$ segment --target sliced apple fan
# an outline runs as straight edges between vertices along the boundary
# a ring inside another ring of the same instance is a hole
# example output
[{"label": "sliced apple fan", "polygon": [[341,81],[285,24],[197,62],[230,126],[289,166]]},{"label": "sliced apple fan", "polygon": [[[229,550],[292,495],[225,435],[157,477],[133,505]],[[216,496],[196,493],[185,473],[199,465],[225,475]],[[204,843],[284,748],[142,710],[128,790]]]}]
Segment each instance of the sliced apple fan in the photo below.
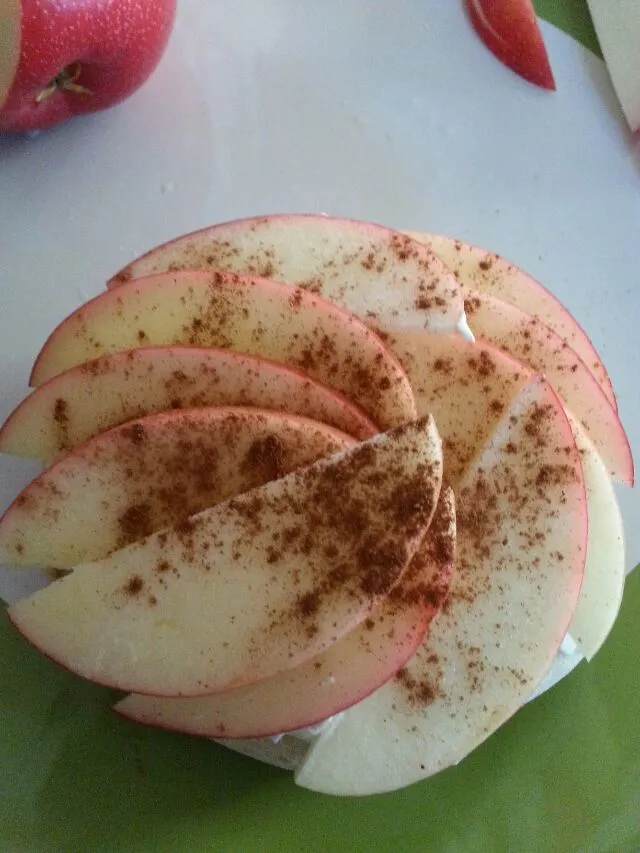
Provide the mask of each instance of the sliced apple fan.
[{"label": "sliced apple fan", "polygon": [[[8,608],[13,624],[34,646],[78,675],[131,693],[116,705],[118,714],[145,724],[216,739],[235,750],[295,772],[297,784],[326,793],[358,796],[401,788],[460,761],[530,699],[600,649],[615,620],[624,587],[623,525],[610,478],[633,483],[633,462],[606,367],[581,327],[550,293],[509,261],[460,241],[428,234],[401,234],[377,225],[310,215],[257,217],[213,226],[151,250],[111,278],[107,291],[79,308],[54,330],[38,355],[31,376],[32,392],[0,429],[0,451],[36,458],[49,466],[18,496],[0,520],[0,562],[14,567],[47,565],[69,574]],[[568,632],[577,649],[572,656],[560,652]]]}]

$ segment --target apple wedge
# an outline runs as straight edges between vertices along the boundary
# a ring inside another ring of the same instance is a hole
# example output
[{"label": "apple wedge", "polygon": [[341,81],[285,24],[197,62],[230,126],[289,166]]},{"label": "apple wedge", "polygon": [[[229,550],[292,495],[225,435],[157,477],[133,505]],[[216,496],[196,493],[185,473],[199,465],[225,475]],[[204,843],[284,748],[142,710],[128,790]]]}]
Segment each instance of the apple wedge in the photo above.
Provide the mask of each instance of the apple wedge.
[{"label": "apple wedge", "polygon": [[506,351],[546,377],[571,412],[586,430],[614,479],[626,485],[634,485],[634,466],[628,439],[617,413],[582,360],[555,332],[540,321],[512,305],[481,291],[465,290],[465,298],[470,322],[475,333]]},{"label": "apple wedge", "polygon": [[565,307],[545,287],[514,264],[499,255],[454,238],[437,235],[412,233],[409,236],[427,245],[455,274],[463,287],[482,291],[514,305],[526,313],[540,320],[556,332],[579,356],[593,374],[609,401],[617,408],[616,400],[611,381],[604,364],[586,333]]},{"label": "apple wedge", "polygon": [[612,82],[630,128],[634,132],[640,130],[640,7],[637,0],[587,0],[588,5]]},{"label": "apple wedge", "polygon": [[511,403],[534,376],[525,365],[485,341],[471,344],[455,334],[437,335],[426,331],[400,328],[389,328],[385,341],[402,364],[412,386],[418,415],[433,413],[444,448],[445,478],[455,487],[469,463],[487,441]]},{"label": "apple wedge", "polygon": [[407,325],[438,331],[452,331],[458,327],[465,329],[463,303],[455,276],[428,250],[402,234],[374,224],[317,215],[272,215],[223,223],[184,236],[153,249],[124,268],[107,283],[110,288],[150,274],[187,269],[229,270],[261,276],[312,290],[376,327],[385,325],[401,314]]},{"label": "apple wedge", "polygon": [[457,489],[457,566],[447,604],[412,660],[393,679],[361,703],[345,712],[334,728],[319,736],[296,773],[297,783],[312,790],[343,795],[369,794],[401,788],[460,761],[507,720],[525,701],[549,667],[567,629],[578,598],[584,566],[587,531],[585,491],[579,456],[568,421],[556,394],[543,379],[535,379],[507,411],[491,439],[466,472]]},{"label": "apple wedge", "polygon": [[587,660],[591,660],[602,646],[615,622],[623,596],[625,573],[625,553],[623,521],[613,485],[601,458],[584,430],[574,418],[570,417],[576,443],[581,456],[586,488],[588,516],[588,533],[585,572],[579,599],[569,627],[569,633],[575,642],[578,650]]},{"label": "apple wedge", "polygon": [[[455,486],[473,458],[495,429],[505,410],[534,375],[530,369],[501,350],[483,341],[472,345],[455,336],[435,335],[403,329],[391,329],[386,342],[402,363],[412,385],[419,415],[431,412],[435,418],[445,451],[445,478]],[[583,586],[569,631],[582,654],[589,659],[598,651],[614,623],[623,591],[625,562],[622,521],[614,490],[605,466],[585,430],[573,417],[569,417],[582,462],[586,487],[589,523],[587,554]]]},{"label": "apple wedge", "polygon": [[360,701],[393,676],[408,660],[422,641],[430,623],[440,610],[446,598],[452,576],[455,547],[455,509],[452,489],[443,488],[430,528],[418,552],[396,586],[367,620],[321,654],[298,667],[252,685],[200,698],[170,699],[132,694],[118,703],[114,710],[130,719],[167,729],[208,737],[263,737],[314,725]]},{"label": "apple wedge", "polygon": [[555,91],[555,82],[542,35],[533,5],[532,0],[466,0],[466,5],[474,28],[486,46],[502,63],[528,81],[542,88]]},{"label": "apple wedge", "polygon": [[284,411],[325,423],[360,439],[368,438],[379,430],[361,409],[340,394],[299,371],[269,360],[222,349],[172,346],[143,348],[107,355],[58,374],[39,387],[11,413],[0,431],[0,451],[38,459],[46,463],[109,428],[132,419],[159,411],[208,406],[246,406]]},{"label": "apple wedge", "polygon": [[581,458],[587,495],[588,529],[585,571],[579,598],[568,631],[568,639],[555,657],[547,673],[529,697],[529,702],[544,693],[565,677],[584,659],[591,660],[603,645],[615,622],[623,595],[625,579],[625,551],[622,519],[614,489],[603,462],[583,429],[571,415],[570,420]]},{"label": "apple wedge", "polygon": [[8,616],[27,640],[57,662],[85,678],[126,691],[165,696],[196,696],[240,686],[294,667],[315,656],[363,622],[399,580],[422,542],[438,499],[442,477],[442,446],[432,417],[408,424],[218,505],[95,562],[78,565],[71,574],[9,607]]},{"label": "apple wedge", "polygon": [[377,335],[351,315],[307,291],[266,280],[229,273],[186,271],[151,276],[98,296],[79,308],[55,329],[38,355],[29,383],[37,387],[56,374],[99,356],[143,346],[180,344],[198,347],[209,346],[225,348],[268,358],[305,372],[311,377],[346,395],[370,414],[383,429],[393,427],[416,417],[411,389],[401,367]]},{"label": "apple wedge", "polygon": [[207,408],[156,413],[101,433],[44,472],[24,489],[0,519],[0,566],[42,566],[63,569],[98,559],[214,505],[355,444],[353,439],[321,423],[278,412],[245,408]]}]

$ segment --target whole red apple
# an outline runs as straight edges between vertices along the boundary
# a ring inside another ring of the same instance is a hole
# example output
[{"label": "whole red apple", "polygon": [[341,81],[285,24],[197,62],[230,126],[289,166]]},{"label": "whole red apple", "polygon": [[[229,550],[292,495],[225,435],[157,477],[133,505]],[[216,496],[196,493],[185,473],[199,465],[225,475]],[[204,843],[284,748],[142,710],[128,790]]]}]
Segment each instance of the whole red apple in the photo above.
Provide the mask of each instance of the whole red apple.
[{"label": "whole red apple", "polygon": [[0,0],[0,131],[22,131],[46,128],[77,114],[98,111],[120,102],[142,85],[155,68],[165,49],[175,18],[176,0]]}]

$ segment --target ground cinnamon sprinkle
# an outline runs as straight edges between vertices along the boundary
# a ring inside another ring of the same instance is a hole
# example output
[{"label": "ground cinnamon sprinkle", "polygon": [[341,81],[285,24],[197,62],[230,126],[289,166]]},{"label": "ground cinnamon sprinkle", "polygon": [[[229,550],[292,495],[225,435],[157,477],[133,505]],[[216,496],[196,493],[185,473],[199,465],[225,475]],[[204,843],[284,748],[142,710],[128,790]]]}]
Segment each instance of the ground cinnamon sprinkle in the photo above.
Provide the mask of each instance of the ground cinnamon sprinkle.
[{"label": "ground cinnamon sprinkle", "polygon": [[153,532],[153,522],[152,509],[150,503],[140,503],[131,505],[119,516],[118,521],[120,531],[120,535],[117,547],[121,548],[130,543],[140,539],[144,538]]},{"label": "ground cinnamon sprinkle", "polygon": [[433,369],[437,372],[443,373],[446,375],[450,375],[453,370],[453,363],[452,359],[448,358],[439,358],[441,357],[435,359],[432,365]]},{"label": "ground cinnamon sprinkle", "polygon": [[138,423],[131,423],[133,424],[122,427],[121,432],[122,435],[130,439],[133,443],[138,444],[144,441],[146,436],[145,430],[142,424]]},{"label": "ground cinnamon sprinkle", "polygon": [[69,406],[67,401],[63,398],[57,398],[54,403],[53,412],[53,418],[57,428],[57,442],[61,450],[65,450],[69,448]]},{"label": "ground cinnamon sprinkle", "polygon": [[[407,563],[410,538],[431,519],[440,472],[437,466],[416,464],[409,472],[404,458],[397,457],[384,439],[364,443],[340,457],[340,462],[329,462],[292,474],[291,482],[280,490],[247,492],[221,504],[221,528],[227,515],[236,539],[229,545],[218,541],[215,531],[203,538],[202,529],[206,517],[192,515],[173,521],[173,527],[156,537],[159,548],[171,545],[166,557],[153,566],[153,588],[145,591],[144,601],[151,607],[180,576],[180,568],[190,566],[209,572],[214,566],[219,548],[230,548],[229,554],[238,553],[237,571],[243,571],[242,560],[250,553],[257,536],[264,549],[265,565],[274,566],[274,579],[285,555],[297,596],[289,597],[281,612],[268,613],[272,632],[300,633],[305,642],[317,634],[336,597],[348,607],[350,598],[356,610],[374,604],[394,586]],[[259,441],[249,445],[247,457],[281,473],[286,450],[268,433]],[[144,501],[132,501],[120,520],[123,533],[137,538],[147,523],[147,506],[160,498],[155,491]],[[184,470],[202,464],[193,433],[183,436],[172,432],[172,447],[176,448],[176,464],[184,482]],[[442,593],[437,587],[414,583],[411,598],[397,604],[404,607],[418,596],[425,606],[436,606]],[[152,445],[148,429],[142,430],[146,440],[131,451],[132,483],[137,481],[135,466]],[[143,591],[134,577],[125,586],[129,598]],[[422,452],[416,433],[415,451],[407,440],[407,454]],[[417,428],[412,424],[397,429],[398,438]],[[229,441],[238,433],[237,425],[230,424]],[[170,456],[164,473],[173,476]],[[283,520],[265,527],[265,518]],[[185,502],[185,495],[181,492],[172,499]],[[178,412],[170,416],[183,420],[187,415]],[[154,464],[152,453],[143,464]],[[436,551],[441,559],[450,554]],[[376,490],[369,488],[375,478]]]},{"label": "ground cinnamon sprinkle", "polygon": [[[310,443],[300,443],[299,431],[294,427],[280,435],[273,434],[270,417],[258,412],[252,414],[248,426],[238,414],[230,414],[222,420],[212,423],[205,412],[176,411],[167,416],[171,419],[171,430],[162,430],[165,417],[126,424],[116,428],[127,441],[118,443],[117,465],[108,476],[117,477],[121,493],[114,514],[118,527],[117,548],[121,548],[167,526],[178,523],[180,536],[186,541],[189,533],[189,517],[242,491],[247,491],[280,477],[303,464],[310,464],[319,456],[328,455],[343,447],[334,437],[319,432]],[[30,491],[30,498],[44,505],[54,485],[43,481],[38,492]],[[259,525],[261,508],[253,505],[254,522]],[[247,426],[257,436],[252,442],[248,437]]]},{"label": "ground cinnamon sprinkle", "polygon": [[62,398],[56,398],[54,405],[54,420],[61,425],[68,423],[68,402]]},{"label": "ground cinnamon sprinkle", "polygon": [[426,677],[416,679],[409,671],[408,667],[404,667],[395,674],[395,679],[402,687],[407,699],[411,705],[421,707],[426,707],[434,702],[438,695],[438,687]]},{"label": "ground cinnamon sprinkle", "polygon": [[254,441],[241,464],[241,471],[246,474],[259,470],[265,482],[277,479],[285,474],[285,450],[281,439],[273,434]]},{"label": "ground cinnamon sprinkle", "polygon": [[[453,495],[445,486],[423,544],[399,582],[390,592],[386,602],[399,608],[420,605],[435,615],[446,605],[454,569],[456,532],[455,510]],[[395,683],[401,688],[405,700],[410,708],[428,706],[440,696],[439,684],[442,674],[438,655],[431,654],[425,658],[421,656],[408,664],[396,674]],[[425,568],[430,568],[432,572],[430,579],[425,579]]]},{"label": "ground cinnamon sprinkle", "polygon": [[[429,479],[436,476],[435,472],[424,470],[421,475],[423,495],[415,496],[416,482],[399,471],[389,470],[385,475],[387,481],[377,486],[390,496],[389,510],[395,515],[399,529],[391,532],[380,527],[379,515],[371,507],[371,500],[359,489],[367,484],[370,475],[380,476],[377,447],[371,443],[362,445],[350,455],[348,463],[319,470],[303,504],[312,541],[322,531],[332,530],[345,545],[350,558],[340,559],[336,544],[330,545],[336,564],[331,571],[321,574],[312,590],[302,593],[298,598],[292,615],[308,629],[317,613],[327,610],[331,597],[345,591],[355,599],[380,597],[392,588],[407,560],[407,537],[415,532],[417,523],[425,524],[433,509],[434,494]],[[354,492],[352,485],[357,477],[361,487]],[[413,499],[407,500],[405,492],[413,489]],[[291,615],[285,615],[283,625],[290,621]],[[294,543],[293,552],[300,546]],[[397,477],[397,486],[391,487]]]},{"label": "ground cinnamon sprinkle", "polygon": [[[174,342],[196,347],[211,347],[238,350],[240,341],[248,340],[262,357],[275,359],[307,372],[310,376],[341,391],[359,402],[366,411],[378,411],[381,393],[391,393],[395,385],[403,381],[395,363],[379,350],[380,359],[373,365],[362,359],[362,335],[371,336],[356,319],[343,316],[337,309],[320,306],[317,299],[300,287],[276,289],[268,297],[268,306],[281,330],[270,336],[255,303],[254,293],[261,280],[235,273],[216,271],[208,278],[193,282],[183,295],[190,319],[184,323]],[[316,325],[301,326],[294,335],[286,331],[302,308],[316,309]],[[339,337],[327,332],[333,325],[341,330]],[[171,399],[181,399],[175,392]]]},{"label": "ground cinnamon sprinkle", "polygon": [[298,611],[301,616],[306,617],[314,615],[319,609],[321,600],[318,590],[305,594],[299,597],[297,605]]},{"label": "ground cinnamon sprinkle", "polygon": [[138,596],[144,588],[145,584],[143,579],[138,574],[134,574],[125,585],[123,589],[126,595],[133,597]]}]

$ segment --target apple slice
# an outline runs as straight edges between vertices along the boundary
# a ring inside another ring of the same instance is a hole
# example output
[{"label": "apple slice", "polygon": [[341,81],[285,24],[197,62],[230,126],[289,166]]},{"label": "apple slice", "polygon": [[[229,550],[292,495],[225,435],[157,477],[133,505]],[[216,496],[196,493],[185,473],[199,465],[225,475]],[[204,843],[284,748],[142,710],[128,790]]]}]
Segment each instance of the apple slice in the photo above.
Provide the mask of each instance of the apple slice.
[{"label": "apple slice", "polygon": [[164,696],[196,696],[247,684],[294,667],[319,654],[363,621],[396,584],[421,544],[437,503],[442,477],[442,446],[432,417],[408,424],[218,505],[94,563],[78,565],[71,574],[9,607],[8,615],[19,631],[49,657],[81,676],[123,690]]},{"label": "apple slice", "polygon": [[[494,429],[512,400],[533,377],[531,370],[501,350],[483,341],[472,345],[455,336],[435,335],[403,329],[391,329],[386,342],[402,363],[413,387],[418,415],[430,411],[435,418],[445,451],[445,477],[456,486],[463,472]],[[575,439],[581,455],[587,492],[589,524],[587,556],[582,590],[569,632],[585,656],[591,658],[601,646],[615,620],[621,597],[624,580],[624,548],[622,522],[615,494],[605,466],[583,428],[570,416]]]},{"label": "apple slice", "polygon": [[614,3],[609,0],[587,0],[588,5],[612,82],[628,123],[632,131],[638,131],[640,127],[640,9],[637,0],[618,0]]},{"label": "apple slice", "polygon": [[577,446],[580,451],[587,495],[588,521],[587,553],[584,579],[579,599],[568,631],[575,642],[578,650],[587,660],[591,660],[604,643],[617,617],[623,594],[625,574],[625,555],[623,522],[613,485],[601,458],[584,430],[574,418],[570,417]]},{"label": "apple slice", "polygon": [[300,370],[344,394],[367,411],[383,429],[395,426],[415,418],[412,390],[402,368],[378,337],[356,318],[311,293],[267,280],[227,273],[184,271],[152,276],[98,296],[78,309],[54,330],[36,360],[29,384],[37,386],[63,371],[101,355],[151,345],[217,346],[269,358]]},{"label": "apple slice", "polygon": [[456,491],[458,524],[456,569],[447,606],[432,626],[427,639],[398,676],[342,716],[334,728],[319,736],[295,776],[299,785],[318,791],[337,794],[369,794],[403,787],[462,760],[525,703],[534,686],[545,674],[566,632],[578,597],[584,567],[587,530],[585,491],[579,457],[568,420],[555,393],[543,379],[535,379],[510,407],[491,439],[466,472]]},{"label": "apple slice", "polygon": [[0,109],[3,105],[10,90],[18,67],[20,55],[21,21],[21,7],[20,0],[4,0],[0,6]]},{"label": "apple slice", "polygon": [[283,411],[325,423],[360,439],[368,438],[379,430],[361,409],[343,396],[299,371],[269,360],[222,349],[172,346],[144,348],[107,355],[58,374],[39,387],[12,412],[0,431],[0,451],[39,459],[46,463],[102,431],[134,418],[165,410],[209,406],[251,406]]},{"label": "apple slice", "polygon": [[114,428],[99,435],[40,475],[21,492],[0,520],[0,564],[7,566],[42,566],[68,570],[78,563],[100,559],[123,547],[212,506],[354,444],[354,440],[325,425],[307,419],[268,410],[233,408],[209,408],[161,412]]},{"label": "apple slice", "polygon": [[497,59],[528,81],[540,87],[554,91],[556,86],[542,35],[531,0],[466,0],[466,5],[474,28],[484,43]]},{"label": "apple slice", "polygon": [[202,268],[243,272],[297,285],[312,290],[376,327],[393,321],[400,314],[408,325],[439,331],[451,331],[460,326],[465,329],[463,303],[455,276],[429,251],[406,236],[375,224],[315,215],[275,215],[234,221],[217,225],[184,236],[156,248],[126,266],[109,281],[108,287],[114,287],[135,278],[161,272]]},{"label": "apple slice", "polygon": [[456,239],[438,235],[410,233],[412,238],[424,243],[453,271],[463,286],[488,293],[514,305],[549,326],[576,352],[591,371],[611,403],[617,408],[616,400],[611,381],[604,364],[586,333],[559,300],[546,288],[514,264],[494,253]]},{"label": "apple slice", "polygon": [[389,328],[386,340],[387,344],[402,363],[412,386],[418,415],[433,413],[443,442],[446,478],[455,488],[459,479],[471,460],[485,443],[503,417],[504,412],[526,384],[533,378],[533,373],[524,365],[490,344],[483,342],[471,344],[455,334],[437,335],[421,330]]},{"label": "apple slice", "polygon": [[465,297],[470,323],[477,334],[500,347],[546,377],[568,408],[585,429],[602,457],[612,478],[624,484],[632,486],[634,479],[634,465],[628,440],[617,413],[582,360],[555,332],[540,321],[512,305],[481,291],[465,290]]},{"label": "apple slice", "polygon": [[409,659],[423,639],[430,623],[442,607],[451,581],[455,548],[455,514],[453,494],[449,488],[443,488],[430,528],[418,552],[394,589],[366,621],[319,655],[298,667],[252,685],[201,698],[169,699],[132,694],[118,703],[114,710],[126,717],[144,723],[201,736],[230,738],[263,737],[314,725],[360,701],[393,676]]},{"label": "apple slice", "polygon": [[573,417],[569,416],[577,446],[580,451],[586,489],[588,517],[587,551],[584,576],[579,598],[568,631],[570,642],[563,642],[563,650],[558,652],[545,676],[527,701],[531,701],[544,693],[565,677],[584,659],[591,660],[602,646],[615,622],[623,595],[625,579],[625,556],[623,524],[614,489],[603,462],[583,429]]}]

